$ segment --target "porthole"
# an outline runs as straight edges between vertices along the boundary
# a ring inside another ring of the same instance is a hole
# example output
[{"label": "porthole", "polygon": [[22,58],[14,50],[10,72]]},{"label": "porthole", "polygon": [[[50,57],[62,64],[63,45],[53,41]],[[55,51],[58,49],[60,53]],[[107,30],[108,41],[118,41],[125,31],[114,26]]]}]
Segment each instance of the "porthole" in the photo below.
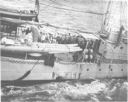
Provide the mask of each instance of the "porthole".
[{"label": "porthole", "polygon": [[98,70],[101,71],[101,69]]},{"label": "porthole", "polygon": [[120,70],[123,71],[123,69]]},{"label": "porthole", "polygon": [[120,48],[121,49],[123,49],[122,45]]},{"label": "porthole", "polygon": [[86,70],[89,71],[89,69]]},{"label": "porthole", "polygon": [[110,71],[113,71],[111,68]]},{"label": "porthole", "polygon": [[111,65],[109,65],[109,70],[111,67]]}]

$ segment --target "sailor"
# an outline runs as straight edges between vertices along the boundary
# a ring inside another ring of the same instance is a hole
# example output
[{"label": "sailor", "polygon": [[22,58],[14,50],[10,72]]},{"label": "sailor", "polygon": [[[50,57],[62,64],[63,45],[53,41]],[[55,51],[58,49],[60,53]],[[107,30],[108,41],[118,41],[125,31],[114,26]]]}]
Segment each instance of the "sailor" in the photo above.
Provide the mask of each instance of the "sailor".
[{"label": "sailor", "polygon": [[53,39],[52,35],[50,33],[49,39],[49,43],[52,43]]},{"label": "sailor", "polygon": [[89,59],[90,57],[89,62],[94,62],[94,53],[92,48],[90,48],[89,51]]},{"label": "sailor", "polygon": [[88,52],[89,52],[87,48],[85,48],[83,52],[83,61],[86,62],[87,62],[87,60],[89,57]]},{"label": "sailor", "polygon": [[31,33],[31,28],[28,28],[26,31],[25,40],[26,44],[31,45],[33,41],[32,32]]},{"label": "sailor", "polygon": [[90,38],[87,48],[89,49],[92,48],[93,42]]},{"label": "sailor", "polygon": [[31,28],[33,38],[33,42],[38,42],[39,36],[40,35],[38,27],[34,25],[32,25]]},{"label": "sailor", "polygon": [[96,38],[95,43],[93,48],[94,52],[95,53],[99,53],[99,49],[101,41],[102,40],[97,40]]},{"label": "sailor", "polygon": [[78,59],[78,52],[75,52],[73,56],[73,59],[76,63]]},{"label": "sailor", "polygon": [[61,42],[61,44],[66,44],[65,35],[62,35]]},{"label": "sailor", "polygon": [[77,40],[78,46],[84,50],[85,48],[85,39],[81,36],[77,36]]},{"label": "sailor", "polygon": [[54,36],[52,40],[53,40],[53,43],[57,43],[56,38]]},{"label": "sailor", "polygon": [[68,44],[69,44],[73,43],[71,41],[71,37],[72,37],[70,33],[67,35]]},{"label": "sailor", "polygon": [[93,49],[92,47],[93,51],[93,62],[96,62],[96,56],[98,52],[99,47],[98,49],[99,44],[99,40],[97,38],[95,41],[94,39],[93,45]]},{"label": "sailor", "polygon": [[42,36],[40,38],[42,43],[43,42],[44,44],[46,37],[45,33],[42,33],[42,31],[40,36]]},{"label": "sailor", "polygon": [[55,58],[54,54],[47,54],[46,56],[45,54],[45,59],[44,63],[45,65],[53,67],[54,65]]},{"label": "sailor", "polygon": [[59,34],[56,38],[57,43],[60,44],[61,42],[61,38]]},{"label": "sailor", "polygon": [[71,43],[75,44],[76,42],[76,36],[74,35],[70,38],[71,42]]},{"label": "sailor", "polygon": [[45,56],[44,54],[44,65],[49,65],[49,58],[48,60],[49,56],[47,53]]},{"label": "sailor", "polygon": [[80,50],[80,52],[76,52],[73,56],[73,60],[76,62],[81,62],[83,58],[83,54]]},{"label": "sailor", "polygon": [[66,44],[70,44],[70,37],[71,36],[67,35],[65,37],[65,42]]},{"label": "sailor", "polygon": [[53,67],[54,66],[55,58],[54,54],[51,54],[50,57],[50,61],[49,65]]},{"label": "sailor", "polygon": [[49,42],[49,36],[46,32],[45,37],[45,42]]}]

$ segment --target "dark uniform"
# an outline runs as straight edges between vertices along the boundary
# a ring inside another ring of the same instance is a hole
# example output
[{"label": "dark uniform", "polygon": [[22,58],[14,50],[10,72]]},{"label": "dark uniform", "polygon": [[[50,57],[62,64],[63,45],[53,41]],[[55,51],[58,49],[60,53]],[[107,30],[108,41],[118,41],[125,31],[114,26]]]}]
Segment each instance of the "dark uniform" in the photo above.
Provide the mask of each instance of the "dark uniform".
[{"label": "dark uniform", "polygon": [[78,36],[77,39],[78,46],[84,50],[85,48],[86,43],[85,40],[82,36]]}]

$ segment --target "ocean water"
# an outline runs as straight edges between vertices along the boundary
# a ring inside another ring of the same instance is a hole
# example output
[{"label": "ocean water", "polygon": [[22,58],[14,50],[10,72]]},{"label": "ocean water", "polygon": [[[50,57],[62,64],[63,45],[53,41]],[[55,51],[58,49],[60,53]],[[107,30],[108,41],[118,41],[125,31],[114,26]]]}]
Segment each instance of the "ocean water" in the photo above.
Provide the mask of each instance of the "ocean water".
[{"label": "ocean water", "polygon": [[[70,81],[62,82],[54,82],[43,84],[37,84],[24,86],[22,85],[17,86],[13,85],[2,86],[1,89],[1,101],[4,102],[75,102],[104,102],[102,101],[107,102],[113,101],[118,102],[127,101],[128,83],[126,79],[105,79],[101,80],[95,80],[89,83],[85,81],[85,82],[78,81],[74,82]],[[40,22],[44,23],[48,23],[56,26],[70,28],[78,30],[93,32],[96,32],[100,30],[102,22],[103,16],[94,14],[95,13],[84,13],[92,11],[90,12],[104,13],[106,8],[106,3],[101,0],[40,0],[40,11],[39,18]],[[28,0],[32,3],[34,3],[34,0]],[[60,9],[60,8],[64,8],[65,9]],[[73,9],[74,10],[69,10],[69,9]]]},{"label": "ocean water", "polygon": [[126,79],[105,79],[103,80],[97,80],[89,82],[83,82],[79,81],[75,82],[71,81],[63,82],[54,82],[43,84],[38,84],[26,86],[15,86],[9,85],[7,86],[3,86],[1,90],[1,96],[2,102],[109,102],[113,101],[118,102],[127,102],[128,83]]}]

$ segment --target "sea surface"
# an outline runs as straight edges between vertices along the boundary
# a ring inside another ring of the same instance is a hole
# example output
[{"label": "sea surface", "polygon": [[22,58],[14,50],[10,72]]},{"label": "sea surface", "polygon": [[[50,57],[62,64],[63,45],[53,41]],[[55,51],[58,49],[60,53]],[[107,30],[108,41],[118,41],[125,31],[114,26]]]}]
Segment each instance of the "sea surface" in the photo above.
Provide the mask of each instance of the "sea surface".
[{"label": "sea surface", "polygon": [[74,81],[58,82],[54,82],[43,84],[37,84],[25,86],[15,86],[13,85],[3,86],[1,90],[1,96],[2,102],[114,102],[112,101],[119,102],[127,102],[128,83],[126,80],[127,79],[106,79],[102,80],[96,80],[89,82],[84,81],[84,82],[79,81],[73,82]]},{"label": "sea surface", "polygon": [[[108,102],[112,101],[119,102],[127,101],[128,83],[126,79],[104,79],[100,80],[96,80],[89,82],[84,81],[84,82],[80,81],[77,81],[55,82],[30,85],[17,85],[19,86],[12,85],[2,86],[1,91],[1,101],[4,102]],[[108,3],[101,1],[103,0],[40,0],[40,8],[39,21],[43,23],[46,23],[54,25],[60,27],[72,28],[73,29],[91,32],[96,32],[100,30],[102,22],[103,16],[98,13],[104,13],[106,9],[106,4]],[[34,3],[34,0],[29,0],[29,2]],[[99,14],[97,14],[93,13],[95,12]],[[24,0],[25,3],[26,0]],[[11,0],[14,1],[16,0]]]}]

